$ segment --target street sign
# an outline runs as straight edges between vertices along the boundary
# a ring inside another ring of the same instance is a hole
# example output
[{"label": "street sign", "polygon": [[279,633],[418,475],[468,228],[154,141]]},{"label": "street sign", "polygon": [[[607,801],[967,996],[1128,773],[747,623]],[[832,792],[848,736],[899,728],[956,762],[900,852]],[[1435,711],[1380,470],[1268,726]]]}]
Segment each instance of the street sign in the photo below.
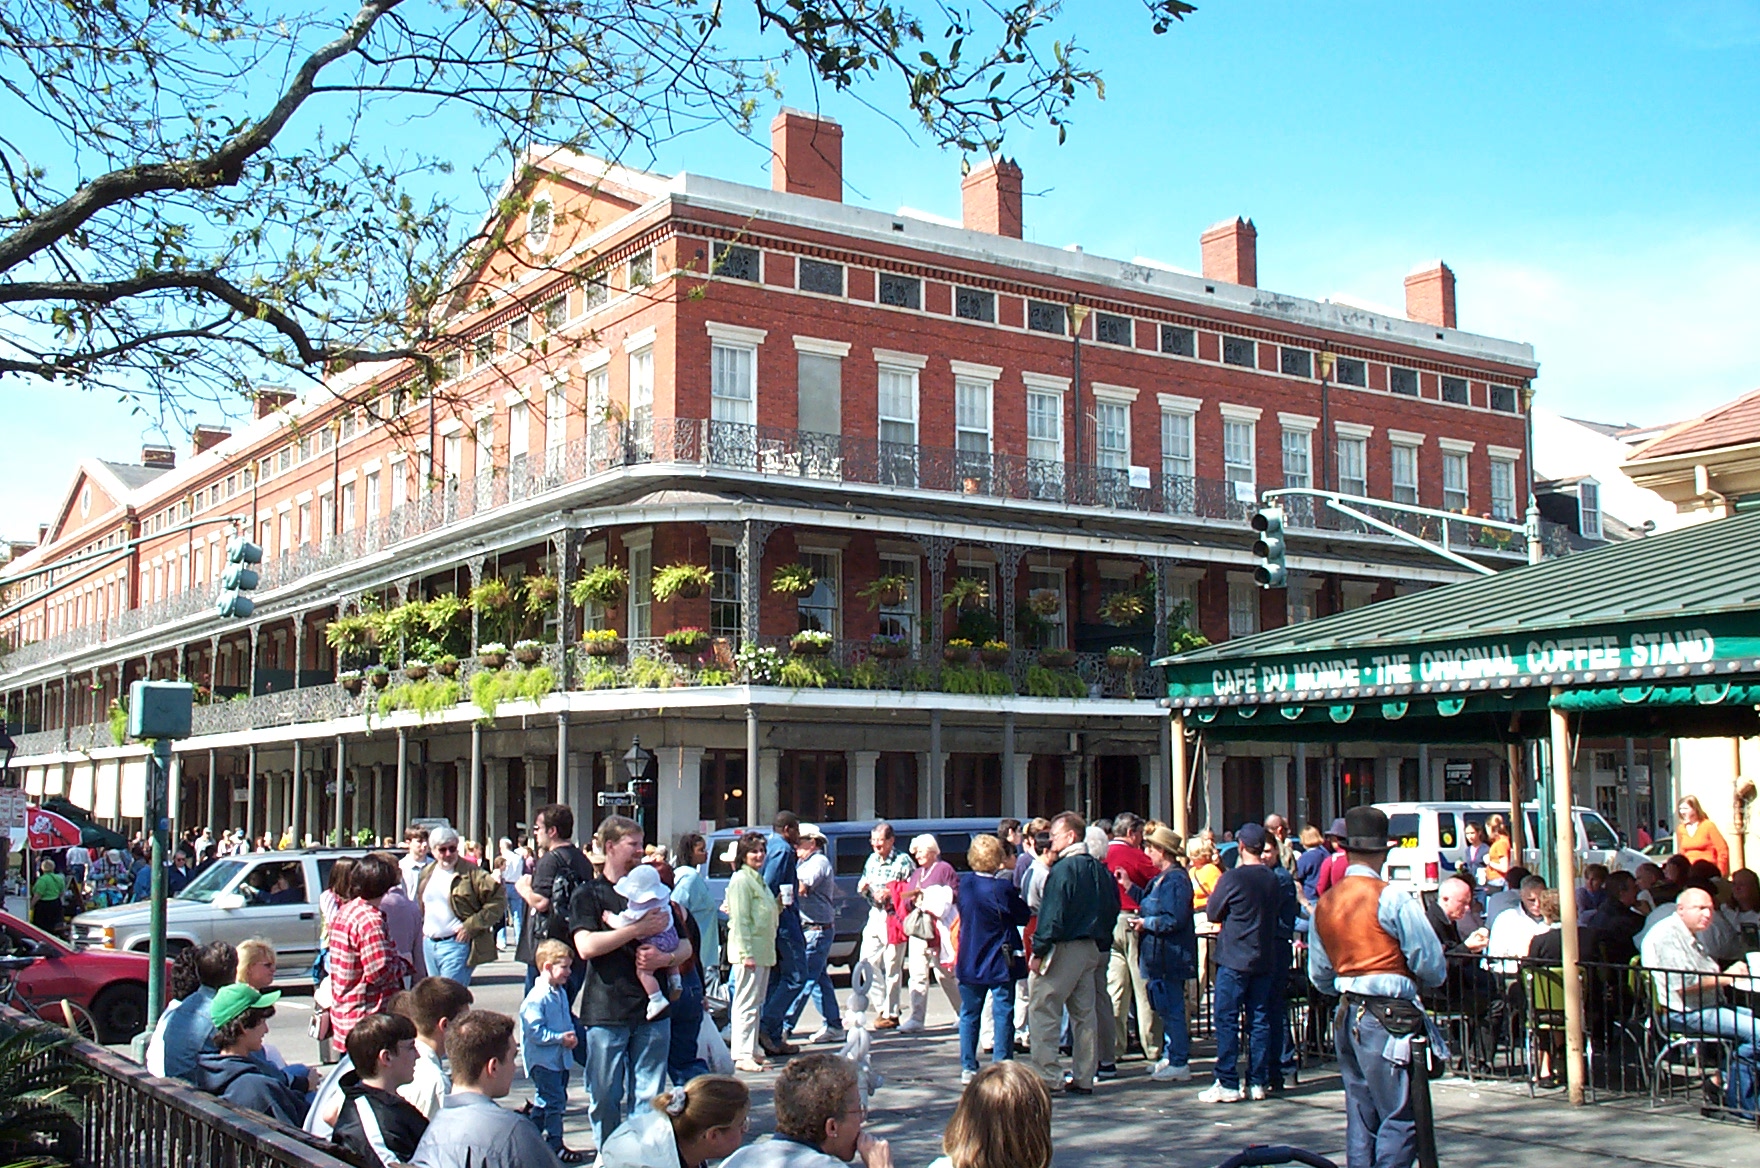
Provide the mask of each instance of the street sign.
[{"label": "street sign", "polygon": [[26,824],[26,811],[28,803],[28,794],[21,788],[0,788],[0,829],[23,828]]},{"label": "street sign", "polygon": [[636,795],[626,792],[600,792],[597,796],[597,804],[602,807],[627,807],[636,805],[640,802]]}]

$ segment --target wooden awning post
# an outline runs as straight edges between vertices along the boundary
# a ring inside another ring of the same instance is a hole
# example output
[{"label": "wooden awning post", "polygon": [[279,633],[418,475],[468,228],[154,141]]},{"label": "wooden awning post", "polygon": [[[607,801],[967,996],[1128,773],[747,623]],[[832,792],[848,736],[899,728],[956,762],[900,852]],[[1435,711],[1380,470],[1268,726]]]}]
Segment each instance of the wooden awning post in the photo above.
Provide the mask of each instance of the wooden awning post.
[{"label": "wooden awning post", "polygon": [[[1568,713],[1555,707],[1550,707],[1552,785],[1554,798],[1559,907],[1561,928],[1561,972],[1567,1040],[1567,1079],[1570,1102],[1581,1105],[1584,1101],[1586,1076],[1585,1040],[1577,923],[1575,832],[1572,804],[1572,775]],[[1562,691],[1555,686],[1551,692],[1555,700]]]},{"label": "wooden awning post", "polygon": [[1189,770],[1185,734],[1185,717],[1183,711],[1176,708],[1172,711],[1171,756],[1171,768],[1172,784],[1170,821],[1174,832],[1184,840],[1188,835]]}]

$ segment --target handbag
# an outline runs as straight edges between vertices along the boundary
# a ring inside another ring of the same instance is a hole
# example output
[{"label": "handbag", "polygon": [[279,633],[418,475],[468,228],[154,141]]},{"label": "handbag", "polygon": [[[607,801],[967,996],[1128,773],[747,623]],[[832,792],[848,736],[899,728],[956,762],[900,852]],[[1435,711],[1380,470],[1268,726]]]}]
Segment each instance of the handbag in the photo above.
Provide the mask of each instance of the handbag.
[{"label": "handbag", "polygon": [[905,919],[904,930],[907,937],[928,941],[937,940],[937,920],[932,914],[919,907],[911,909]]},{"label": "handbag", "polygon": [[326,977],[314,987],[312,1013],[308,1025],[308,1033],[311,1038],[320,1043],[328,1041],[333,1032],[330,1010],[334,1003],[332,990]]}]

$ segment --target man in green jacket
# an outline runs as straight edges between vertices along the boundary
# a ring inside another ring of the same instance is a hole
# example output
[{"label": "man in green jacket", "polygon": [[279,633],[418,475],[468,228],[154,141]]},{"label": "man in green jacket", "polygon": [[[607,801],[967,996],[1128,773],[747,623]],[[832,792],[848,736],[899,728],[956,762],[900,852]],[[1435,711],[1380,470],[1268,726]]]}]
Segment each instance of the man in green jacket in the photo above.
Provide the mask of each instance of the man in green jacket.
[{"label": "man in green jacket", "polygon": [[436,861],[420,871],[414,899],[422,906],[424,956],[428,973],[449,977],[468,987],[473,969],[498,957],[495,935],[506,913],[505,887],[497,877],[458,855],[460,840],[455,830],[445,825],[430,832],[429,843]]},{"label": "man in green jacket", "polygon": [[[1085,822],[1073,812],[1063,812],[1051,821],[1050,834],[1053,859],[1045,884],[1028,967],[1036,975],[1029,1008],[1031,1061],[1051,1092],[1091,1095],[1098,1062],[1098,1035],[1095,1008],[1095,975],[1110,947],[1120,904],[1117,884],[1084,845]],[[1070,1017],[1073,1051],[1073,1075],[1066,1085],[1059,1067],[1059,1033],[1065,1009]]]}]

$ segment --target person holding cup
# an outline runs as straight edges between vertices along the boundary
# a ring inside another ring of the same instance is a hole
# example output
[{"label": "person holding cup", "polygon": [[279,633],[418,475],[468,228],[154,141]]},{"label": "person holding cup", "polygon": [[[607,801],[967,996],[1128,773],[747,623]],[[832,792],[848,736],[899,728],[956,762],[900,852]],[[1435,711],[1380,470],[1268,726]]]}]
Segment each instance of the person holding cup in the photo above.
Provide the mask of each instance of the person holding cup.
[{"label": "person holding cup", "polygon": [[777,1056],[797,1054],[799,1049],[786,1041],[785,1018],[805,984],[806,944],[803,921],[796,900],[798,878],[796,850],[800,841],[800,819],[791,811],[780,811],[773,821],[773,834],[767,839],[762,878],[781,906],[776,935],[776,959],[760,1019],[758,1043],[766,1054]]}]

